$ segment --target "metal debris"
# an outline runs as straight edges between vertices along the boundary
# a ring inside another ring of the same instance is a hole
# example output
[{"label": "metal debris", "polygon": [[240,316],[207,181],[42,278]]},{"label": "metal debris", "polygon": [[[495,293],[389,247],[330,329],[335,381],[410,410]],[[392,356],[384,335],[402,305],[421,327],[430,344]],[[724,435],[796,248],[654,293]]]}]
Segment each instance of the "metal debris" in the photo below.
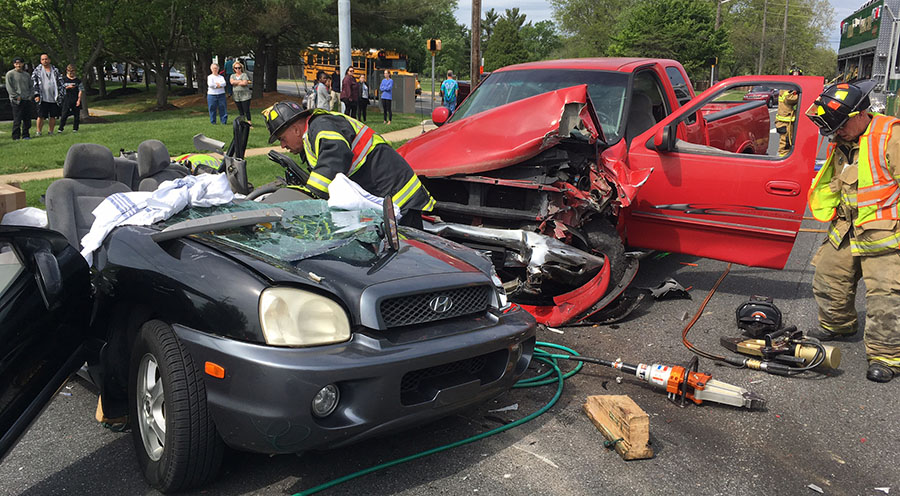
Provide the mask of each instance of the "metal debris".
[{"label": "metal debris", "polygon": [[884,492],[885,494],[889,494],[890,490],[890,487],[875,487],[874,490]]},{"label": "metal debris", "polygon": [[650,292],[653,297],[658,300],[672,298],[676,298],[691,299],[691,295],[686,291],[684,287],[673,278],[667,278],[655,288],[651,288]]},{"label": "metal debris", "polygon": [[490,410],[488,411],[491,412],[500,412],[513,411],[517,411],[519,406],[518,403],[514,403],[514,404],[504,407],[496,409]]},{"label": "metal debris", "polygon": [[821,494],[824,494],[824,491],[818,486],[814,484],[809,484],[807,487],[812,490]]}]

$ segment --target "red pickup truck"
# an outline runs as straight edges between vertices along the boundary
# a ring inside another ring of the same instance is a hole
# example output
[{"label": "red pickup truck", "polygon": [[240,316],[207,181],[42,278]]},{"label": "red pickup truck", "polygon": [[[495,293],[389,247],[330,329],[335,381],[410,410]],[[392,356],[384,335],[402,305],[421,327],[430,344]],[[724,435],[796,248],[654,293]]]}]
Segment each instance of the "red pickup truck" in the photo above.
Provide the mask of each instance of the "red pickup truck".
[{"label": "red pickup truck", "polygon": [[440,128],[409,141],[399,149],[438,201],[427,230],[488,252],[511,298],[549,325],[612,317],[623,312],[621,295],[637,271],[637,261],[625,255],[624,245],[691,254],[755,266],[783,268],[802,220],[818,131],[808,120],[799,118],[792,153],[779,158],[773,116],[765,101],[744,102],[744,96],[755,86],[795,90],[802,94],[798,108],[805,109],[822,90],[822,77],[748,76],[724,80],[697,97],[683,68],[677,61],[661,59],[597,58],[537,62],[511,66],[495,71],[467,97],[448,120],[445,109],[436,109],[433,118]]}]

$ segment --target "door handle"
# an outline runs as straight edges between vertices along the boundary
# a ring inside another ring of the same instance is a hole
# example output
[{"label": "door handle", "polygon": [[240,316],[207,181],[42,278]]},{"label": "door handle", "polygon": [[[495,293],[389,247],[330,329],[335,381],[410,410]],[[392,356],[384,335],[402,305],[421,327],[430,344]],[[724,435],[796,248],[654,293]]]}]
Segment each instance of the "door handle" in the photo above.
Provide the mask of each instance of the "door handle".
[{"label": "door handle", "polygon": [[765,188],[766,192],[772,194],[786,196],[795,196],[799,195],[801,189],[798,183],[791,181],[771,181],[765,184]]}]

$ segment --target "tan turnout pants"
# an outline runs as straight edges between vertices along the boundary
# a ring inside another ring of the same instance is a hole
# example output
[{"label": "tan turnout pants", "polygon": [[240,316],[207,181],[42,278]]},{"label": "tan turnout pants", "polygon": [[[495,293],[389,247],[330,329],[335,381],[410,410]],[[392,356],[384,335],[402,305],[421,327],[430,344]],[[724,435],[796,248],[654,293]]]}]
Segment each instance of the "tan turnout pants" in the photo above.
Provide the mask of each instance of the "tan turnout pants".
[{"label": "tan turnout pants", "polygon": [[812,264],[816,267],[813,283],[813,293],[818,306],[818,322],[824,329],[837,333],[855,333],[858,328],[858,319],[855,304],[857,283],[862,278],[866,288],[866,321],[864,338],[868,360],[882,362],[900,371],[900,251],[894,250],[881,255],[856,257],[852,256],[850,246],[850,236],[845,236],[839,248],[835,249],[827,238],[813,259]]}]

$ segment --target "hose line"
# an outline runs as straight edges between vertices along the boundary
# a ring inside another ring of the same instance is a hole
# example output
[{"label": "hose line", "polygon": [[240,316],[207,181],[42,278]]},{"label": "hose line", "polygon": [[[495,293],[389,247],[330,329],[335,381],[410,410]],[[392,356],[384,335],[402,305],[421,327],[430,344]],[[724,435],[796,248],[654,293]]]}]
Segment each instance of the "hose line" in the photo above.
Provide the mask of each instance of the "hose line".
[{"label": "hose line", "polygon": [[[547,364],[551,369],[537,376],[523,379],[514,384],[513,388],[537,387],[556,383],[557,387],[556,392],[549,402],[538,410],[520,419],[485,432],[448,444],[374,466],[340,477],[306,490],[294,494],[293,496],[308,496],[351,480],[383,469],[421,458],[467,444],[492,436],[531,421],[549,410],[560,398],[563,390],[564,380],[579,372],[585,363],[579,362],[577,366],[570,371],[564,374],[559,367],[557,359],[573,359],[579,355],[576,351],[564,346],[552,343],[537,341],[534,353],[534,359]],[[555,355],[542,348],[553,348],[565,351],[571,355]]]}]

